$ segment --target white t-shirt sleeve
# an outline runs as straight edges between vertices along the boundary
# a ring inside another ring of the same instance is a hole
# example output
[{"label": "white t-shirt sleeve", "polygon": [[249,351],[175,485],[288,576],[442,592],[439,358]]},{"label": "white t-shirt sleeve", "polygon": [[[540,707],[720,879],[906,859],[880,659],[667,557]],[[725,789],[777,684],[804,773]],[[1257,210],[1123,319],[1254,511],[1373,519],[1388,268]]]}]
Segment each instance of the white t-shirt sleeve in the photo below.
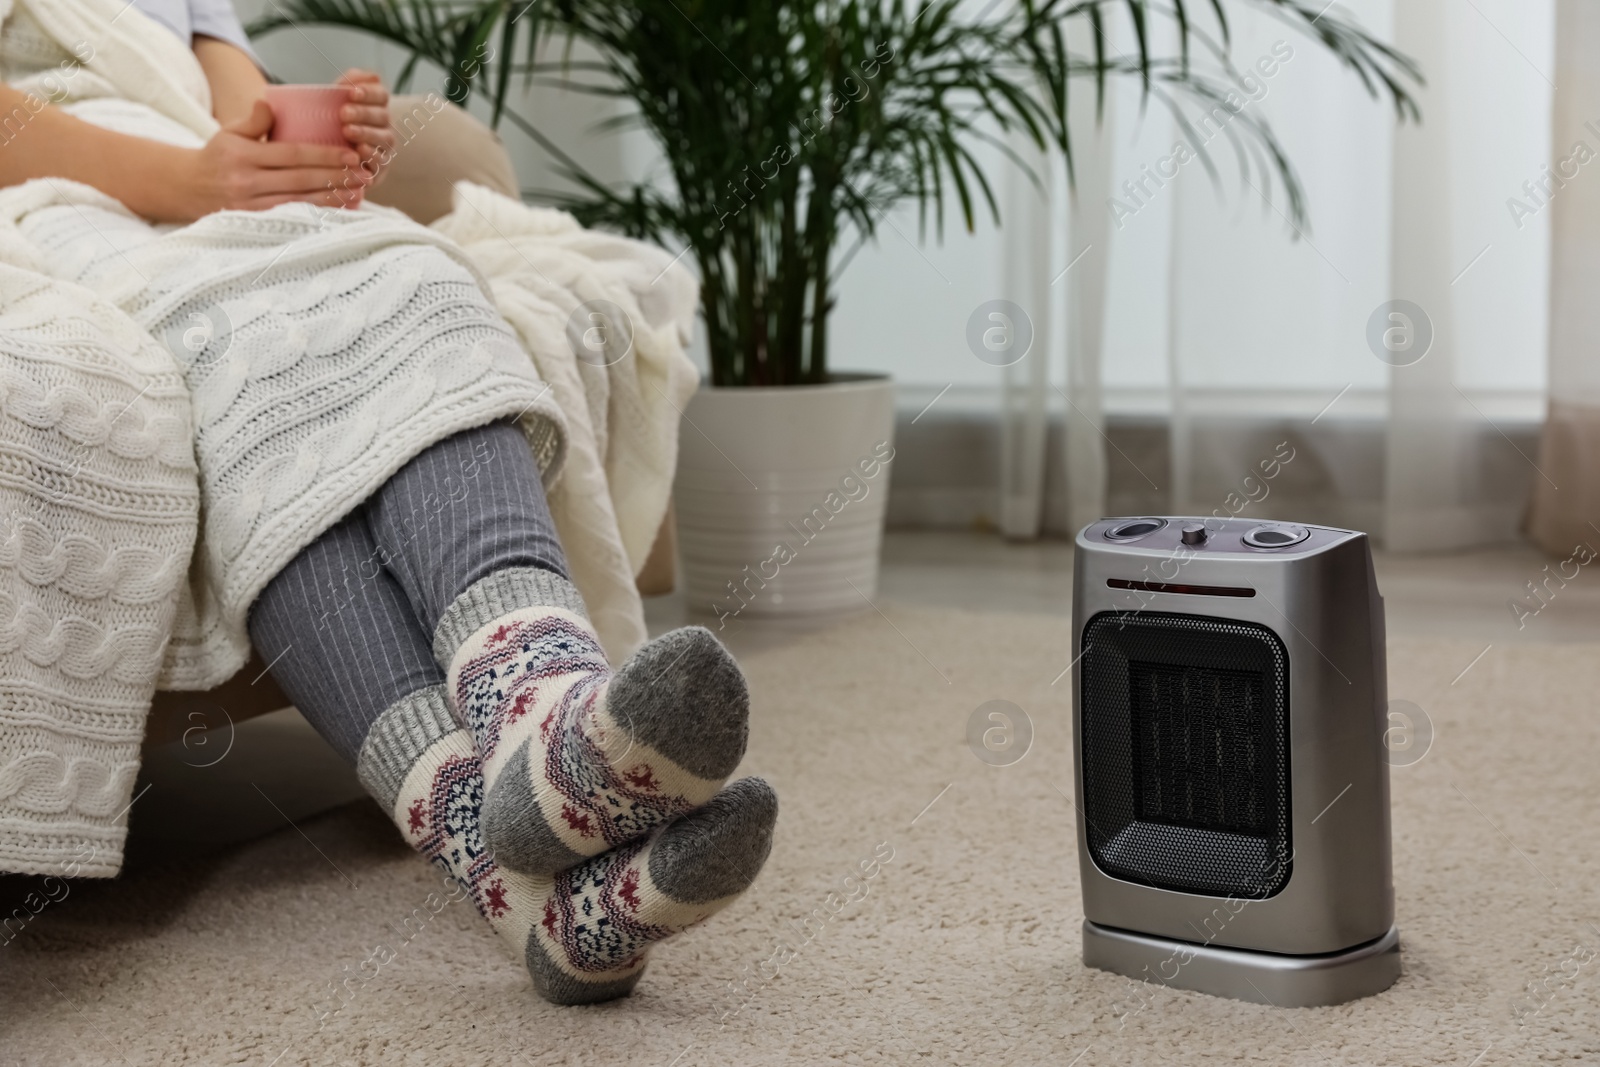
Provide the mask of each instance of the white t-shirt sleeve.
[{"label": "white t-shirt sleeve", "polygon": [[132,0],[133,6],[180,37],[186,46],[192,45],[192,35],[199,34],[223,40],[245,51],[259,68],[263,66],[253,49],[230,0]]},{"label": "white t-shirt sleeve", "polygon": [[261,67],[261,62],[254,52],[231,0],[188,0],[191,33],[213,37],[234,45],[247,53]]}]

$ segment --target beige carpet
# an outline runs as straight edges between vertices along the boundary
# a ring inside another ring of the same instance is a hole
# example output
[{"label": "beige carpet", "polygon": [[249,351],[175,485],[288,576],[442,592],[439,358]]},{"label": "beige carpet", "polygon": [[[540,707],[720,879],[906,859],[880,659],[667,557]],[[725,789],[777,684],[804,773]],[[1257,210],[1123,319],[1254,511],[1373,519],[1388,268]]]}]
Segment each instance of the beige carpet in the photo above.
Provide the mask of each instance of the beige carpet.
[{"label": "beige carpet", "polygon": [[[1391,694],[1427,708],[1439,730],[1434,748],[1418,765],[1394,771],[1395,859],[1405,975],[1389,993],[1333,1009],[1283,1010],[1170,991],[1119,1027],[1120,979],[1080,966],[1078,877],[1071,810],[1056,787],[1071,789],[1068,683],[1050,684],[1068,663],[1069,628],[1064,619],[889,608],[745,658],[757,701],[748,771],[769,777],[784,801],[773,860],[746,900],[662,950],[631,1000],[588,1010],[546,1007],[465,905],[450,906],[357,988],[351,1003],[319,1029],[313,1007],[380,944],[397,945],[396,925],[422,903],[435,881],[372,806],[354,805],[195,866],[147,869],[116,884],[78,884],[0,952],[0,1064],[631,1064],[987,1063],[1077,1065],[1195,1063],[1491,1065],[1539,1062],[1600,1063],[1600,736],[1600,656],[1594,646],[1496,645],[1452,686],[1482,644],[1402,643],[1391,650]],[[1022,762],[1001,769],[980,763],[964,742],[968,713],[994,697],[1017,702],[1035,721],[1036,744]],[[844,882],[883,842],[894,854],[872,880]],[[833,894],[855,896],[827,924],[797,925]],[[772,981],[760,976],[780,942],[801,948]]]}]

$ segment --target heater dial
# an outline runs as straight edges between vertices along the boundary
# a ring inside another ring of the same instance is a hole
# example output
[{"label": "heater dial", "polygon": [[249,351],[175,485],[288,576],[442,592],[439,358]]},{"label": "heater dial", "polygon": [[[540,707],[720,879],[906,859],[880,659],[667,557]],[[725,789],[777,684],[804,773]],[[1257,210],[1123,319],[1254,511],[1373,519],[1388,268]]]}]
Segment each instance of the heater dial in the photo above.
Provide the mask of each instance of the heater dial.
[{"label": "heater dial", "polygon": [[1243,535],[1243,542],[1255,548],[1270,549],[1284,548],[1302,542],[1311,536],[1305,527],[1287,524],[1270,524],[1255,527]]},{"label": "heater dial", "polygon": [[1109,540],[1124,541],[1140,538],[1161,529],[1167,525],[1167,520],[1160,518],[1142,517],[1121,522],[1107,530],[1104,536]]}]

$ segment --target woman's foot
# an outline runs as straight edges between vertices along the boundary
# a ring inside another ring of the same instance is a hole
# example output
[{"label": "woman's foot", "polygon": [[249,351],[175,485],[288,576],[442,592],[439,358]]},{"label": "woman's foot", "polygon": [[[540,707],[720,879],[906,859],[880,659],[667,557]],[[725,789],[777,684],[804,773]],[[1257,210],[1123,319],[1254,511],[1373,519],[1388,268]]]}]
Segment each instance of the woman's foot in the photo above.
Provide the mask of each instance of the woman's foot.
[{"label": "woman's foot", "polygon": [[480,810],[484,789],[481,766],[470,735],[453,722],[440,690],[430,688],[394,705],[375,723],[361,751],[358,773],[415,849],[450,873],[469,893],[481,913],[525,961],[539,995],[556,1004],[592,1003],[627,995],[642,975],[649,946],[714,914],[750,886],[769,852],[778,803],[769,785],[757,778],[741,779],[715,795],[705,805],[624,846],[606,852],[547,877],[519,874],[497,863],[481,832]]},{"label": "woman's foot", "polygon": [[501,867],[531,874],[549,874],[643,837],[668,821],[707,802],[717,793],[744,755],[748,725],[748,693],[742,674],[729,653],[706,628],[681,628],[650,641],[613,674],[574,587],[548,571],[505,571],[478,582],[452,605],[438,629],[434,652],[447,667],[450,699],[477,742],[484,769],[483,835]]},{"label": "woman's foot", "polygon": [[[642,960],[648,946],[705,919],[728,904],[751,883],[768,856],[777,810],[777,796],[762,778],[744,778],[729,785],[704,806],[667,824],[655,834],[596,856],[555,876],[553,887],[543,895],[536,928],[526,940],[525,960],[539,994],[554,1003],[585,1003],[622,994],[618,981],[631,985],[638,975],[630,961]],[[510,877],[541,884],[543,879],[507,872]]]}]

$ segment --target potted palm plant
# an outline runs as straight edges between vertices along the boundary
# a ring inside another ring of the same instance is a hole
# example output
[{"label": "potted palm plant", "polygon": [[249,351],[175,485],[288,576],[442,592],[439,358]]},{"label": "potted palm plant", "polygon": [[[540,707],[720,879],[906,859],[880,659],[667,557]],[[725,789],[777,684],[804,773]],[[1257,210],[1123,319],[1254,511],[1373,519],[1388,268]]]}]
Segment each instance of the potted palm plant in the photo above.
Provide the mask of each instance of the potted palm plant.
[{"label": "potted palm plant", "polygon": [[[1241,105],[1224,0],[1013,0],[970,13],[960,0],[472,0],[279,0],[257,31],[295,22],[330,23],[367,30],[410,50],[407,78],[421,58],[444,69],[451,100],[487,95],[494,123],[509,122],[547,150],[570,187],[551,196],[585,222],[685,250],[699,272],[710,374],[687,410],[675,491],[690,602],[720,614],[826,611],[858,605],[874,591],[893,428],[892,386],[884,376],[843,373],[830,365],[828,324],[839,270],[890,209],[909,199],[940,227],[949,201],[969,230],[982,212],[999,221],[996,198],[974,148],[993,143],[1024,167],[1007,143],[1019,137],[1073,165],[1068,91],[1105,95],[1108,77],[1130,77],[1171,110],[1190,143],[1200,147],[1186,113],[1227,108],[1226,132],[1243,167],[1258,167],[1281,186],[1294,227],[1304,226],[1304,207],[1292,167],[1266,123]],[[508,102],[517,81],[561,86],[625,100],[665,160],[668,179],[616,188],[590,174]],[[1417,115],[1405,82],[1421,78],[1413,63],[1316,0],[1236,0],[1277,14],[1339,57],[1374,95],[1387,95],[1402,119]],[[1133,27],[1129,53],[1109,46],[1119,18]],[[1170,55],[1158,52],[1156,18],[1172,22]],[[540,47],[551,36],[586,45],[582,53]]]}]

